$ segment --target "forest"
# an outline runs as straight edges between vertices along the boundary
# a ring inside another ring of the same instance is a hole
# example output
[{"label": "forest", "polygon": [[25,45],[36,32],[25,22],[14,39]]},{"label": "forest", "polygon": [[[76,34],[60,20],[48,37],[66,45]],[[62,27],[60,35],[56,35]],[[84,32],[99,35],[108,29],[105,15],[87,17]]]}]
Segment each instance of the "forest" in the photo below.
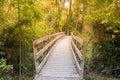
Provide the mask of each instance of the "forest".
[{"label": "forest", "polygon": [[35,75],[35,69],[33,51],[32,45],[34,40],[50,34],[60,32],[65,32],[68,36],[72,32],[79,37],[83,38],[87,43],[86,57],[85,68],[85,80],[119,80],[120,78],[120,0],[0,0],[0,80],[33,80],[33,79]]}]

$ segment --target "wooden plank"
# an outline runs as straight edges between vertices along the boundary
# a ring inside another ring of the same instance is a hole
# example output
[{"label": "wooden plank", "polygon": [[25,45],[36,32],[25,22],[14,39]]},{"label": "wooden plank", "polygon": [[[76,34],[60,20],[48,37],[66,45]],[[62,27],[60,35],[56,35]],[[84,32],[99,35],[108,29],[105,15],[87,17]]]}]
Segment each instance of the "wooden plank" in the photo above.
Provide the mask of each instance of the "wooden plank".
[{"label": "wooden plank", "polygon": [[37,53],[35,54],[36,56],[36,60],[39,59],[39,58],[49,47],[59,39],[62,37],[63,37],[63,35],[59,35],[61,36],[58,36],[53,40],[49,43]]},{"label": "wooden plank", "polygon": [[[86,46],[84,40],[80,39],[77,37],[73,35],[72,34],[72,38],[76,41],[83,46],[82,49],[82,55],[81,53],[75,44],[73,40],[72,41],[70,35],[68,38],[68,36],[57,44],[56,45],[52,50],[53,51],[50,51],[43,60],[42,62],[37,69],[37,73],[35,79],[36,80],[50,80],[48,79],[53,80],[62,80],[63,77],[65,79],[63,80],[68,80],[67,78],[71,79],[72,80],[79,80],[83,79],[84,69],[84,65],[85,61],[84,58],[85,60]],[[53,39],[56,40],[52,42],[52,40],[48,45],[44,46],[47,48],[44,48],[43,48],[45,52],[46,50],[48,47],[45,46],[49,46],[50,46],[57,40]],[[81,61],[81,62],[79,65],[77,58],[75,54],[76,53],[77,54]],[[37,56],[34,57],[38,57],[36,59],[40,58],[39,57],[38,55],[39,55],[43,54],[44,52],[42,54],[41,52],[38,54],[37,52]],[[55,36],[54,34],[53,37]],[[75,49],[75,53],[74,52]]]},{"label": "wooden plank", "polygon": [[49,57],[51,53],[57,44],[61,39],[64,39],[62,38],[58,40],[52,47],[48,53],[40,64],[37,68],[37,73],[36,71],[37,75],[41,70],[45,64]]},{"label": "wooden plank", "polygon": [[36,40],[34,40],[34,44],[35,46],[39,44],[44,41],[46,41],[50,38],[56,37],[56,36],[64,34],[64,32],[61,32],[57,33],[50,35],[44,37]]},{"label": "wooden plank", "polygon": [[80,51],[77,47],[73,41],[72,39],[72,43],[71,41],[73,49],[75,49],[75,51],[77,54],[80,60],[83,60],[82,55]]},{"label": "wooden plank", "polygon": [[[82,39],[77,37],[77,36],[74,36],[73,34],[71,34],[73,39],[72,41],[72,46],[75,51],[75,53],[77,53],[77,54],[80,60],[81,60],[80,66],[81,66],[82,70],[81,70],[81,75],[83,78],[84,79],[84,64],[85,64],[86,45],[87,46],[87,43]],[[82,45],[82,48],[81,51],[82,51],[82,55],[78,48],[77,48],[76,44],[74,43],[74,41],[78,42],[78,44],[81,44]],[[73,40],[75,40],[73,41]]]},{"label": "wooden plank", "polygon": [[[37,45],[44,41],[46,41],[50,39],[51,38],[53,38],[54,40],[53,41],[52,41],[40,51],[38,52],[41,53],[43,54],[52,44],[56,42],[55,40],[57,40],[60,38],[61,35],[61,37],[64,36],[64,32],[59,32],[61,33],[56,33],[45,37],[43,38],[38,39],[34,41],[33,42],[33,48],[34,58],[35,68],[37,73],[37,68],[39,65],[39,60],[37,60],[40,56],[40,55],[40,54],[37,54],[38,53],[36,46]],[[58,36],[60,37],[56,38],[54,39],[55,38],[54,37]],[[36,56],[38,55],[39,55],[39,56]]]},{"label": "wooden plank", "polygon": [[83,41],[85,41],[83,39],[79,38],[76,36],[72,35],[73,39],[77,41],[79,44],[83,45]]},{"label": "wooden plank", "polygon": [[[43,80],[39,78],[48,77],[50,77],[54,80],[56,80],[53,78],[57,77],[58,79],[61,78],[59,79],[63,78],[67,78],[68,77],[73,79],[71,80],[77,80],[81,77],[79,77],[79,73],[77,71],[74,60],[71,49],[70,45],[71,47],[71,38],[70,36],[66,36],[65,39],[61,40],[56,46],[50,55],[47,61],[43,67],[39,74],[39,76],[37,76],[35,80]],[[48,79],[43,79],[46,80]]]},{"label": "wooden plank", "polygon": [[43,76],[45,77],[41,77],[37,80],[80,80],[79,77],[63,77],[65,78],[61,77],[55,77]]},{"label": "wooden plank", "polygon": [[[80,76],[80,79],[78,80],[82,80],[83,79],[83,75],[82,71],[83,71],[79,63],[78,62],[77,57],[76,57],[72,47],[71,47],[74,59],[76,64],[77,70]],[[72,44],[71,43],[71,45],[72,45]]]}]

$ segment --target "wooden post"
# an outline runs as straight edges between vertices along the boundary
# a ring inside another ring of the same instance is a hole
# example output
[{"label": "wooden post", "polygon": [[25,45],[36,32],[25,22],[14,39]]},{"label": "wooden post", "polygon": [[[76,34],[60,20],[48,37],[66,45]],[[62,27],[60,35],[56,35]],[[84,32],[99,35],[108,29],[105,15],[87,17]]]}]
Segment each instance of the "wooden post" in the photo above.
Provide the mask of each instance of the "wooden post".
[{"label": "wooden post", "polygon": [[119,0],[116,4],[118,15],[119,19],[120,17],[120,4]]},{"label": "wooden post", "polygon": [[37,73],[37,68],[39,65],[39,60],[36,59],[36,53],[38,52],[34,41],[33,44],[33,49],[34,57],[35,69]]},{"label": "wooden post", "polygon": [[[21,80],[22,73],[21,64],[22,60],[21,62],[22,54],[22,40],[21,42],[22,37],[21,33],[22,33],[21,25],[20,24],[18,25],[19,29],[19,54],[20,58],[19,56],[20,60],[19,65],[20,63],[19,70],[19,80]],[[18,24],[20,21],[20,1],[18,0]]]},{"label": "wooden post", "polygon": [[85,62],[86,50],[86,43],[87,42],[83,41],[82,54],[83,60],[81,62],[82,74],[83,80],[84,78],[84,68]]}]

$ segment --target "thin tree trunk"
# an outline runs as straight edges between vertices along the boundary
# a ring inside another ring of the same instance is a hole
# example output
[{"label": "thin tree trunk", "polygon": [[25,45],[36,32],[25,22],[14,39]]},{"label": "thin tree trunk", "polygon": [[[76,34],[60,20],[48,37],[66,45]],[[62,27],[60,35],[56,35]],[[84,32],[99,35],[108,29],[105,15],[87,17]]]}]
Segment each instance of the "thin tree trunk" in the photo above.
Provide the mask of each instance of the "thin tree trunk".
[{"label": "thin tree trunk", "polygon": [[19,26],[18,24],[19,30],[19,50],[20,60],[19,58],[20,62],[19,65],[20,63],[19,70],[19,80],[21,80],[21,56],[22,50],[21,52],[22,48],[21,36],[22,38],[21,33],[21,27],[19,23],[20,19],[20,1],[18,0],[18,22]]},{"label": "thin tree trunk", "polygon": [[120,19],[120,2],[118,2],[117,1],[116,6],[118,12],[118,16]]},{"label": "thin tree trunk", "polygon": [[12,5],[11,7],[11,0],[8,0],[8,4],[9,4],[8,8],[5,13],[4,16],[6,17],[11,9]]},{"label": "thin tree trunk", "polygon": [[58,14],[59,16],[58,17],[57,24],[59,28],[59,32],[60,30],[60,24],[59,26],[61,15],[61,1],[59,0],[58,3]]},{"label": "thin tree trunk", "polygon": [[72,4],[72,0],[70,0],[69,11],[68,17],[68,21],[67,32],[68,36],[70,33],[70,25],[72,18],[72,9],[71,11]]}]

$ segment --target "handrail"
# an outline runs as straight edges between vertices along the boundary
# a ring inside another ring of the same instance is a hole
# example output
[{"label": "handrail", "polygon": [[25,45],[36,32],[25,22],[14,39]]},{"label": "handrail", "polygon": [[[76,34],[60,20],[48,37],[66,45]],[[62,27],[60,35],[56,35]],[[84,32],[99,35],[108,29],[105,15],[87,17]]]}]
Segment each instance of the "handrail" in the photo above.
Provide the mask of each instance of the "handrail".
[{"label": "handrail", "polygon": [[37,39],[36,41],[35,39],[33,43],[35,46],[38,45],[44,41],[46,41],[50,38],[56,37],[58,35],[64,34],[64,32],[61,32],[57,33],[45,36],[45,37]]},{"label": "handrail", "polygon": [[[72,32],[71,34],[72,38],[72,42],[71,43],[74,53],[76,53],[76,57],[77,57],[80,59],[80,63],[81,69],[80,73],[83,79],[84,77],[84,68],[85,60],[86,48],[87,44],[86,41],[74,35],[73,34]],[[81,52],[77,46],[77,44],[78,44],[82,45]],[[81,72],[82,70],[82,74]]]},{"label": "handrail", "polygon": [[[33,41],[33,51],[34,55],[35,69],[37,74],[38,70],[38,68],[41,69],[39,68],[40,64],[39,59],[41,55],[45,53],[50,47],[51,49],[51,45],[52,47],[58,40],[64,36],[65,36],[65,33],[64,32],[61,32],[53,34],[43,37],[44,38],[40,38],[38,39]],[[43,46],[45,47],[43,47],[39,50],[37,50],[37,46],[40,45],[42,45],[40,44],[44,42],[49,42]]]}]

